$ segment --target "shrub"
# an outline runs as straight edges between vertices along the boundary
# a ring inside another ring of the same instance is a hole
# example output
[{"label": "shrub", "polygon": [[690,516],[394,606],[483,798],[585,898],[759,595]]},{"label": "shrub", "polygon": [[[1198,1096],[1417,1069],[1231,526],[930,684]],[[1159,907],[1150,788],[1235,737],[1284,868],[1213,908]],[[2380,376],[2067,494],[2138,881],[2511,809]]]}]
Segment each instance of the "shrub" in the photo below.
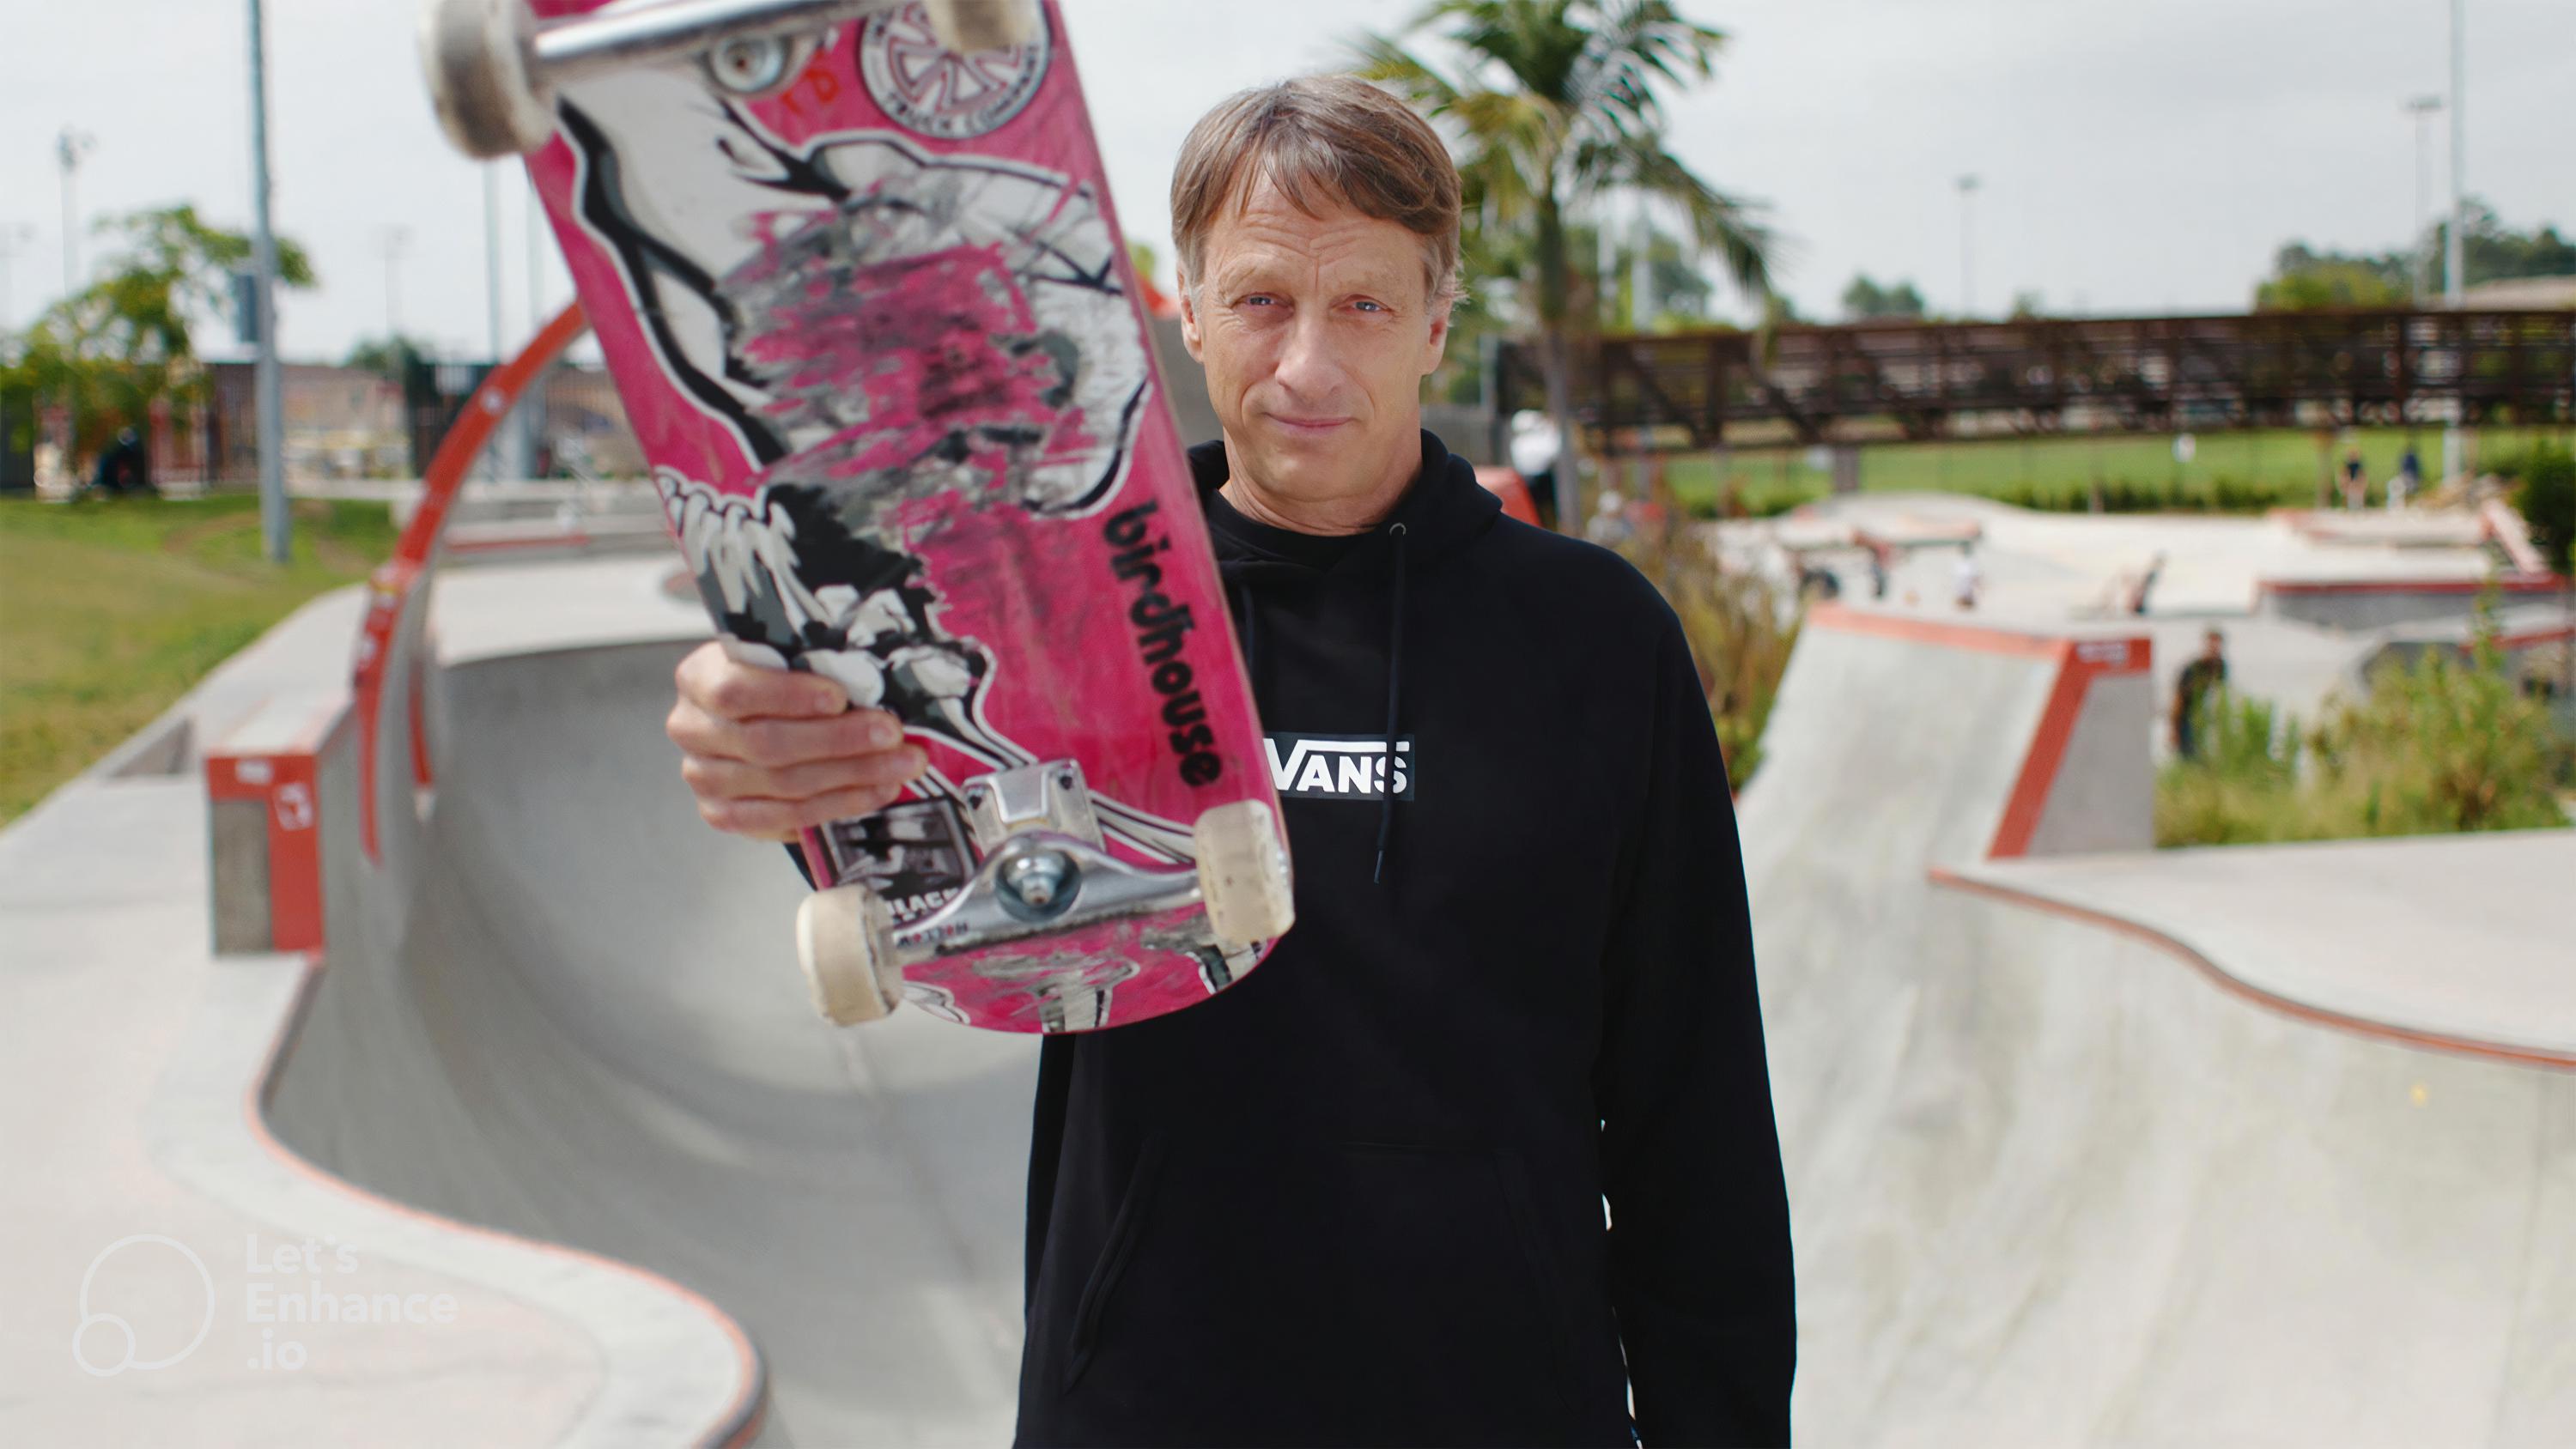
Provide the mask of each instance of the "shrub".
[{"label": "shrub", "polygon": [[1725,757],[1731,786],[1739,790],[1750,780],[1761,760],[1760,740],[1796,637],[1797,620],[1778,587],[1765,578],[1724,568],[1704,527],[1669,524],[1638,529],[1617,549],[1657,586],[1682,623]]},{"label": "shrub", "polygon": [[2302,740],[2295,719],[2281,714],[2269,703],[2220,688],[2203,695],[2194,717],[2197,755],[2168,763],[2158,778],[2155,801],[2155,836],[2161,845],[2222,844],[2310,838],[2299,826],[2297,793]]},{"label": "shrub", "polygon": [[2411,667],[2382,669],[2367,700],[2334,704],[2312,740],[2322,789],[2341,796],[2365,835],[2538,828],[2568,823],[2554,796],[2556,748],[2545,705],[2522,692],[2505,668],[2489,615],[2478,633],[2469,662],[2458,662],[2448,650],[2427,650]]},{"label": "shrub", "polygon": [[2558,827],[2569,824],[2554,792],[2566,764],[2542,700],[2525,695],[2504,667],[2490,611],[2482,611],[2481,625],[2466,663],[2444,649],[2428,650],[2411,666],[2382,669],[2366,700],[2331,700],[2320,725],[2307,732],[2265,703],[2215,691],[2205,698],[2198,720],[2201,748],[2197,759],[2169,763],[2156,782],[2156,832],[2159,845],[2224,844]]},{"label": "shrub", "polygon": [[2493,471],[2515,481],[2511,500],[2528,524],[2534,544],[2554,569],[2562,575],[2576,573],[2576,451],[2543,440],[2524,452],[2496,460]]}]

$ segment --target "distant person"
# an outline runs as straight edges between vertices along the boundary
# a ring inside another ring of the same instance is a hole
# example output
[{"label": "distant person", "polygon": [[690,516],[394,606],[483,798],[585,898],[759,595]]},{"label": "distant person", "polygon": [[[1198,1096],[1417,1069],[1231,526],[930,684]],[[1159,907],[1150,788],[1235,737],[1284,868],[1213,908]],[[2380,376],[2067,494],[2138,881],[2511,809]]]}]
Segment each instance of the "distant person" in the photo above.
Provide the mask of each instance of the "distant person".
[{"label": "distant person", "polygon": [[1872,541],[1866,548],[1873,600],[1883,601],[1887,595],[1890,585],[1891,574],[1888,566],[1888,557],[1892,551],[1886,545]]},{"label": "distant person", "polygon": [[149,485],[148,458],[136,429],[129,427],[120,430],[111,444],[99,455],[89,486],[89,490],[112,497],[145,490]]},{"label": "distant person", "polygon": [[2411,503],[2421,490],[2422,476],[2420,459],[2414,447],[2410,444],[2401,456],[2396,477],[2392,484],[2388,505],[2393,509],[2402,508]]},{"label": "distant person", "polygon": [[2348,511],[2360,511],[2366,504],[2367,487],[2365,466],[2359,448],[2348,449],[2343,466],[2343,485],[2345,505]]},{"label": "distant person", "polygon": [[2214,627],[2205,631],[2203,652],[2184,666],[2177,683],[2173,715],[2175,748],[2178,756],[2186,760],[2197,758],[2198,744],[2197,731],[2198,715],[2204,701],[2212,692],[2223,688],[2227,678],[2227,664],[2224,654],[2224,635]]},{"label": "distant person", "polygon": [[1509,451],[1512,468],[1522,476],[1543,526],[1555,528],[1557,517],[1556,469],[1562,452],[1560,432],[1549,417],[1535,410],[1521,410],[1512,418]]},{"label": "distant person", "polygon": [[1982,585],[1982,570],[1977,560],[1973,546],[1963,546],[1953,574],[1953,589],[1955,606],[1962,611],[1970,611],[1976,608]]}]

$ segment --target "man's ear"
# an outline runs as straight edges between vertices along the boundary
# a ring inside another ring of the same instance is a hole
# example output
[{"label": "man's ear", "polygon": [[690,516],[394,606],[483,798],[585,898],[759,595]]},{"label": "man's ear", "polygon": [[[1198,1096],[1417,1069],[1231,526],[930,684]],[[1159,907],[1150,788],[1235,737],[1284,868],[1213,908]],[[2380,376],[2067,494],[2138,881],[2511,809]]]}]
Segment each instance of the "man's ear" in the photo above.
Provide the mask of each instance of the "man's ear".
[{"label": "man's ear", "polygon": [[1199,321],[1196,315],[1193,286],[1187,277],[1177,277],[1178,293],[1185,346],[1192,359],[1204,365],[1203,344]]},{"label": "man's ear", "polygon": [[1454,301],[1439,306],[1432,315],[1424,353],[1424,359],[1421,373],[1426,376],[1438,369],[1445,357],[1445,348],[1450,333],[1455,307]]}]

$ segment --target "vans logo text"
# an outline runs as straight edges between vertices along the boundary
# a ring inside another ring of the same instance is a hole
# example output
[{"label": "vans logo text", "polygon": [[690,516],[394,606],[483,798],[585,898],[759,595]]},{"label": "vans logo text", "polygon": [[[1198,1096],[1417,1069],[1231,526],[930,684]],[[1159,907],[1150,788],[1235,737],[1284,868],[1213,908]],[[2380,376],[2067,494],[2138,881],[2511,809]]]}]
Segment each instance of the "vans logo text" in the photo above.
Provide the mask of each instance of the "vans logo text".
[{"label": "vans logo text", "polygon": [[[1386,737],[1271,732],[1264,739],[1275,790],[1283,797],[1300,798],[1375,800],[1385,795],[1387,767]],[[1395,741],[1394,794],[1399,801],[1415,799],[1413,739],[1401,736]]]}]

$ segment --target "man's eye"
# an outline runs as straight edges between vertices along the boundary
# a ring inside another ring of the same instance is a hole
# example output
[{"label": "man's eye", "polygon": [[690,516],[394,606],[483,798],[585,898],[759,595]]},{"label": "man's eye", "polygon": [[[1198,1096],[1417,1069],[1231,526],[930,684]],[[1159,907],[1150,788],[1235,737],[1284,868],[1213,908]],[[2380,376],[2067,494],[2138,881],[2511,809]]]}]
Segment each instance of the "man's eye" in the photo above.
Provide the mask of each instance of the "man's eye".
[{"label": "man's eye", "polygon": [[1373,301],[1364,299],[1357,304],[1359,307],[1374,309],[1382,312],[1387,310],[1383,305]]}]

